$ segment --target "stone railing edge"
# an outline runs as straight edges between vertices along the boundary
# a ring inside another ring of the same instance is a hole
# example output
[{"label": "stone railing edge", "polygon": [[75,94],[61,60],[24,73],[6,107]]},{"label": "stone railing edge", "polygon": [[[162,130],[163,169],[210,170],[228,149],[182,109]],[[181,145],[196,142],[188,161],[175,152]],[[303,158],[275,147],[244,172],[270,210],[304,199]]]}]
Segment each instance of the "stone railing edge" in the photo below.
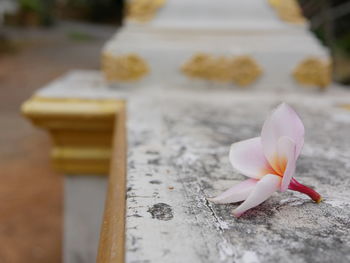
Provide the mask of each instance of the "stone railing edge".
[{"label": "stone railing edge", "polygon": [[124,106],[118,115],[118,120],[115,125],[114,140],[112,157],[105,206],[98,250],[97,263],[125,263],[125,220],[126,198],[126,173],[127,151],[126,119],[125,107]]}]

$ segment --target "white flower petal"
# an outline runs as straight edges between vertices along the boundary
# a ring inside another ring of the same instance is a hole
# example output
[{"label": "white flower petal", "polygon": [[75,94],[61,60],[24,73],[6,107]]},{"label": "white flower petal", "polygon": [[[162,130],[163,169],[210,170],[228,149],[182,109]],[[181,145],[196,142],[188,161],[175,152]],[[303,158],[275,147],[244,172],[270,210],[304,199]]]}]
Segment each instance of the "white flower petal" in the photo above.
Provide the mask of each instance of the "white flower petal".
[{"label": "white flower petal", "polygon": [[217,204],[223,204],[239,202],[245,200],[251,192],[255,186],[257,182],[257,180],[253,179],[249,179],[235,185],[215,198],[208,198],[206,199],[210,201]]},{"label": "white flower petal", "polygon": [[290,106],[285,103],[283,103],[277,107],[277,108],[265,122],[262,129],[261,136],[261,140],[263,148],[264,153],[273,168],[276,169],[276,167],[273,167],[273,163],[276,156],[278,141],[281,136],[286,136],[292,139],[296,144],[296,155],[295,160],[299,156],[304,142],[304,126],[298,115],[296,113]]},{"label": "white flower petal", "polygon": [[266,174],[270,167],[268,162],[264,155],[263,151],[260,137],[256,137],[254,138],[242,141],[232,144],[230,151],[229,158],[232,166],[246,176],[259,179]]},{"label": "white flower petal", "polygon": [[255,187],[245,201],[235,209],[234,208],[233,215],[237,217],[238,217],[247,210],[252,208],[260,204],[270,197],[280,186],[281,182],[281,177],[273,174],[266,174],[262,179],[258,181]]},{"label": "white flower petal", "polygon": [[278,144],[278,154],[279,158],[283,163],[283,171],[284,171],[282,180],[281,189],[279,189],[283,192],[287,190],[290,182],[294,174],[296,166],[296,144],[289,138],[285,136],[284,136],[279,139]]}]

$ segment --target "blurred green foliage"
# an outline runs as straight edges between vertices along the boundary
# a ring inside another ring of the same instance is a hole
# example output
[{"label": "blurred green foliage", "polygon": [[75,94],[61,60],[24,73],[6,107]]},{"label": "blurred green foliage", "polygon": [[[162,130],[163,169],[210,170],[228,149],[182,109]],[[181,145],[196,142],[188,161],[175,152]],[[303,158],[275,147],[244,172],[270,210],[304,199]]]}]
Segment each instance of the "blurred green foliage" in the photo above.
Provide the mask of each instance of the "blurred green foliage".
[{"label": "blurred green foliage", "polygon": [[74,41],[79,42],[84,42],[94,40],[94,37],[91,35],[84,32],[74,31],[68,31],[67,34],[68,38]]},{"label": "blurred green foliage", "polygon": [[19,20],[23,20],[19,22],[21,23],[19,24],[26,24],[26,20],[28,20],[28,14],[31,14],[31,19],[33,19],[37,20],[37,23],[43,25],[49,25],[53,23],[53,16],[54,4],[55,0],[18,0],[18,2],[20,9],[20,16]]},{"label": "blurred green foliage", "polygon": [[93,22],[111,22],[115,23],[115,22],[120,24],[122,20],[123,4],[124,0],[66,0],[65,5],[65,9],[67,12],[67,6],[70,10],[67,13],[73,14],[75,10],[76,15],[74,16],[79,16],[78,12],[80,12],[80,17]]},{"label": "blurred green foliage", "polygon": [[333,60],[333,76],[335,80],[341,83],[349,85],[350,83],[350,7],[350,0],[299,0],[301,6],[304,14],[310,20],[310,28],[323,44],[329,47]]},{"label": "blurred green foliage", "polygon": [[19,4],[22,10],[34,11],[35,12],[42,13],[44,11],[43,6],[43,4],[41,0],[19,0]]},{"label": "blurred green foliage", "polygon": [[350,32],[346,33],[348,34],[345,34],[338,39],[337,40],[336,42],[339,49],[343,50],[349,57],[350,55]]},{"label": "blurred green foliage", "polygon": [[299,0],[301,6],[304,14],[309,20],[311,29],[315,34],[324,44],[329,46],[335,52],[339,51],[350,56],[350,9],[349,0]]}]

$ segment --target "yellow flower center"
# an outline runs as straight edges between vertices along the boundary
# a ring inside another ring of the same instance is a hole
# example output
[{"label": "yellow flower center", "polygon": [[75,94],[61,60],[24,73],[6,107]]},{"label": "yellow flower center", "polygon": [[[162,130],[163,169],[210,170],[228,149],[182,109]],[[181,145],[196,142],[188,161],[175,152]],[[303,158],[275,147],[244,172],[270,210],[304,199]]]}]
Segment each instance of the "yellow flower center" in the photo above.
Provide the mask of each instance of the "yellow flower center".
[{"label": "yellow flower center", "polygon": [[269,174],[273,174],[283,177],[284,174],[286,169],[287,163],[287,158],[284,156],[279,156],[276,154],[268,165],[268,167],[263,170],[263,175]]}]

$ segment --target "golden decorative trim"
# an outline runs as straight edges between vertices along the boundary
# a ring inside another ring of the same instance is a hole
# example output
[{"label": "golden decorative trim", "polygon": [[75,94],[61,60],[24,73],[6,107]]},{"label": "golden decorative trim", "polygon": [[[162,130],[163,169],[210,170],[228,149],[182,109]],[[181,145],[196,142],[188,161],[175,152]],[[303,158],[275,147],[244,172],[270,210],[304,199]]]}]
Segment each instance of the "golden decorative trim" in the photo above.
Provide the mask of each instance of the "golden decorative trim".
[{"label": "golden decorative trim", "polygon": [[282,20],[290,23],[301,24],[305,23],[305,19],[303,15],[300,7],[297,1],[298,0],[268,0],[268,1],[272,8],[274,8],[278,15]]},{"label": "golden decorative trim", "polygon": [[68,174],[107,174],[109,170],[114,124],[119,112],[124,108],[124,102],[120,100],[104,99],[105,100],[75,99],[47,98],[34,96],[22,105],[22,112],[35,125],[48,130],[53,140],[53,147],[51,155],[53,160],[53,165],[56,170]]},{"label": "golden decorative trim", "polygon": [[222,56],[217,57],[207,54],[203,53],[199,53],[190,58],[181,68],[182,72],[189,77],[199,78],[207,80],[220,82],[227,83],[234,83],[240,86],[246,86],[251,84],[256,81],[261,74],[262,74],[262,70],[259,66],[254,59],[248,56],[240,56],[233,58],[229,58]]},{"label": "golden decorative trim", "polygon": [[246,86],[251,84],[256,81],[261,74],[262,74],[262,70],[258,64],[256,63],[254,59],[248,56],[241,56],[234,58],[232,62],[232,74],[233,82],[240,86]]},{"label": "golden decorative trim", "polygon": [[330,84],[331,80],[331,64],[329,61],[325,61],[317,58],[307,58],[298,65],[293,72],[293,76],[298,83],[300,84],[316,86],[320,87],[322,89],[326,88]]},{"label": "golden decorative trim", "polygon": [[350,112],[350,103],[348,104],[339,104],[336,106],[345,110],[349,110]]},{"label": "golden decorative trim", "polygon": [[130,0],[126,2],[127,18],[129,19],[138,22],[142,23],[147,22],[154,18],[154,17],[159,9],[164,6],[165,2],[165,0]]},{"label": "golden decorative trim", "polygon": [[126,194],[127,188],[126,184],[127,180],[127,154],[126,113],[123,109],[119,114],[119,120],[116,124],[115,128],[113,156],[111,163],[106,199],[99,242],[98,254],[96,262],[99,263],[125,263],[125,238],[126,204]]},{"label": "golden decorative trim", "polygon": [[343,109],[348,110],[350,111],[350,104],[341,104],[337,106],[341,108]]},{"label": "golden decorative trim", "polygon": [[102,54],[102,69],[104,73],[107,80],[112,81],[129,82],[139,80],[150,72],[149,67],[145,60],[136,54],[128,54],[120,56],[115,56],[108,53]]}]

